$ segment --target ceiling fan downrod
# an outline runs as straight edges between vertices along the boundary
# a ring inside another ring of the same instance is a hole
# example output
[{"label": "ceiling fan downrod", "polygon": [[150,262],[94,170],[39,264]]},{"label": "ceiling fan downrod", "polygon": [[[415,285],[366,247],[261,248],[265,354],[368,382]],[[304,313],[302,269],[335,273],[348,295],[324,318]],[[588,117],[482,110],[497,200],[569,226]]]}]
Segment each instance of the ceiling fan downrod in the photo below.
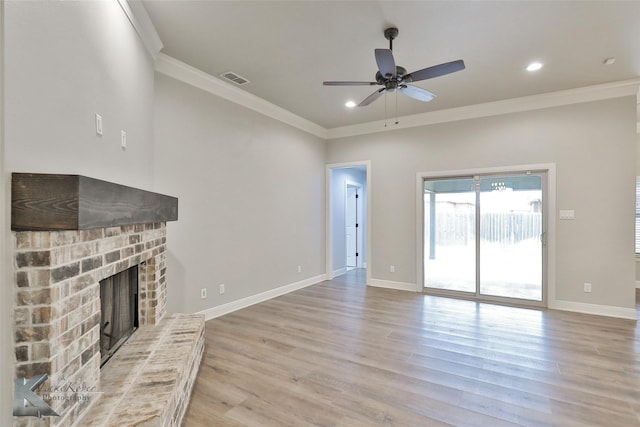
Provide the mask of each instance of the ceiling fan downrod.
[{"label": "ceiling fan downrod", "polygon": [[394,27],[391,27],[384,30],[384,35],[387,40],[389,40],[389,49],[392,50],[392,48],[393,40],[397,37],[399,33],[398,29]]}]

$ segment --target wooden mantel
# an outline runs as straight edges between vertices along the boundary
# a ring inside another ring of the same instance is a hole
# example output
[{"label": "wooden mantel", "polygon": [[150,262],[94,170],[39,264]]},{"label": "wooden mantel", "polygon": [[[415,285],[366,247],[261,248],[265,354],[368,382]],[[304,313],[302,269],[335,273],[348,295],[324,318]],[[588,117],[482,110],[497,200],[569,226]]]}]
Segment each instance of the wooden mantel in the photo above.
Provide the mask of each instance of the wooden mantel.
[{"label": "wooden mantel", "polygon": [[174,221],[178,219],[178,199],[173,197],[79,175],[12,173],[12,198],[11,229],[15,231],[44,230],[79,230],[148,223]]}]

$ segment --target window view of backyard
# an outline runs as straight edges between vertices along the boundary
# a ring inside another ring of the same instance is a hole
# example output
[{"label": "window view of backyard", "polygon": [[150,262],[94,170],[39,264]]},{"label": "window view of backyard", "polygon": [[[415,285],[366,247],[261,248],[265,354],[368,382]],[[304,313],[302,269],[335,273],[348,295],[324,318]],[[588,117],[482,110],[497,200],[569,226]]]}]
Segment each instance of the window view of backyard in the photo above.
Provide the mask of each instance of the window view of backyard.
[{"label": "window view of backyard", "polygon": [[[542,301],[542,199],[541,178],[537,176],[520,176],[514,177],[425,181],[424,217],[425,233],[424,287],[474,293],[478,284],[478,294],[538,301]],[[479,229],[475,229],[479,218]],[[480,244],[478,252],[477,238]]]}]

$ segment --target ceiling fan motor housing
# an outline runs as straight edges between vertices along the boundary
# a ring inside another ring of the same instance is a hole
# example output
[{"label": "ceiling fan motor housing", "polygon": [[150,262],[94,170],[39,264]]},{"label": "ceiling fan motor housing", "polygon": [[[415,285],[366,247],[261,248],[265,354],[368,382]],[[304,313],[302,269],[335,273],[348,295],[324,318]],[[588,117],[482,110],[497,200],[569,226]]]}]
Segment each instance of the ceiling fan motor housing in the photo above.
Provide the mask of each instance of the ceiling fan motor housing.
[{"label": "ceiling fan motor housing", "polygon": [[400,66],[396,66],[396,77],[394,78],[388,79],[381,75],[380,71],[376,72],[375,79],[377,83],[381,85],[385,85],[390,82],[402,83],[404,77],[407,73],[405,68]]}]

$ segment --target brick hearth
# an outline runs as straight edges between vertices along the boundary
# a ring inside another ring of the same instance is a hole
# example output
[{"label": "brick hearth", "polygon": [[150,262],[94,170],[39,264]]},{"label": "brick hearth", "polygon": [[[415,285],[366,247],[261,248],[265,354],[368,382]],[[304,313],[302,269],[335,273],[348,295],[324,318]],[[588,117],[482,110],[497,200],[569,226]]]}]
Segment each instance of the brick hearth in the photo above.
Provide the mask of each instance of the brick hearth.
[{"label": "brick hearth", "polygon": [[179,426],[185,413],[203,352],[204,338],[204,321],[201,315],[168,314],[156,325],[141,326],[102,370],[101,397],[82,419],[79,424],[83,427],[135,426]]}]

